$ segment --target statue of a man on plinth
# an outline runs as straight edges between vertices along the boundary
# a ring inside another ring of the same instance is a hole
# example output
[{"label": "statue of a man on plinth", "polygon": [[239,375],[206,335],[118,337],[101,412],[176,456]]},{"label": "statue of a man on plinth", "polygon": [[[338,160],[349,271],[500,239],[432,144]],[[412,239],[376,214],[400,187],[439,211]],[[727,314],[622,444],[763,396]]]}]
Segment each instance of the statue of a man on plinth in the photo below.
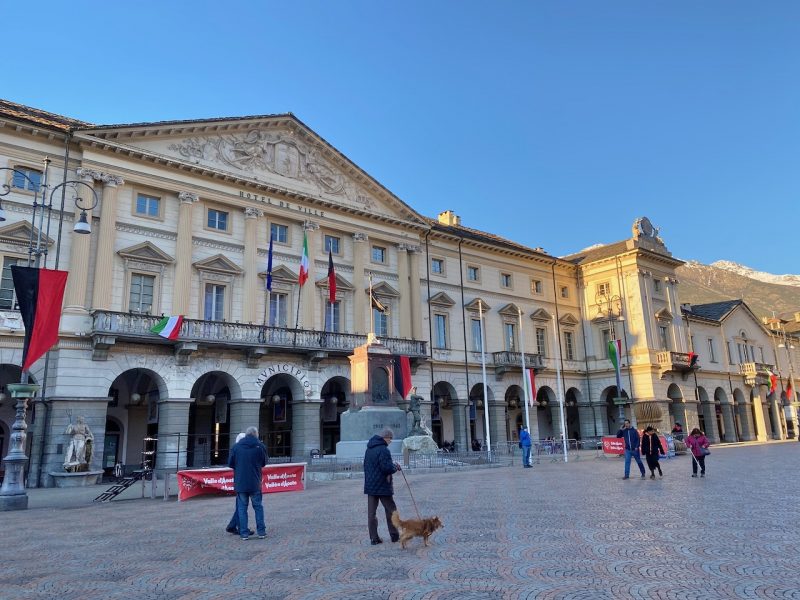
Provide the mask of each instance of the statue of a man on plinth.
[{"label": "statue of a man on plinth", "polygon": [[79,416],[74,424],[70,422],[64,434],[71,436],[65,451],[64,468],[66,472],[79,472],[88,470],[88,464],[91,460],[94,437],[90,429],[86,423],[84,417]]}]

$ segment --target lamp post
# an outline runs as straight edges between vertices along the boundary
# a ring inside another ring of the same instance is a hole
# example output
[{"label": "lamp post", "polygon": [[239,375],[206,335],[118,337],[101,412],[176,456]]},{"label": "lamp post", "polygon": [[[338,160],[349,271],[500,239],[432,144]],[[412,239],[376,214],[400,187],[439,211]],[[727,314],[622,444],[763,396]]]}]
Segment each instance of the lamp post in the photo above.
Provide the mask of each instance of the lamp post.
[{"label": "lamp post", "polygon": [[[794,384],[793,361],[791,351],[795,349],[795,345],[791,342],[794,341],[788,337],[783,320],[775,317],[773,312],[773,318],[769,320],[770,328],[777,336],[780,341],[777,345],[778,348],[784,348],[786,352],[789,374],[789,391],[785,397],[785,414],[790,421],[795,422],[795,414],[794,399],[797,393],[794,389]],[[775,356],[782,384],[783,371],[780,367],[777,349]],[[798,432],[797,438],[800,439],[800,432]]]},{"label": "lamp post", "polygon": [[[598,294],[596,297],[596,304],[599,312],[605,315],[608,324],[609,332],[609,342],[616,342],[617,338],[614,323],[622,321],[624,329],[624,318],[622,314],[622,298],[618,295]],[[615,376],[616,376],[617,397],[614,398],[614,403],[618,406],[619,410],[618,417],[621,421],[625,419],[624,404],[622,395],[621,376],[621,351],[617,359],[619,367],[616,370]],[[609,347],[606,345],[607,353]]]},{"label": "lamp post", "polygon": [[[7,196],[14,188],[27,189],[34,192],[27,266],[41,267],[43,261],[47,265],[48,244],[53,208],[53,199],[56,191],[61,190],[61,200],[58,218],[58,232],[56,248],[55,268],[58,268],[67,187],[71,187],[76,194],[73,198],[75,205],[81,212],[78,222],[74,225],[74,233],[85,234],[92,233],[86,212],[95,208],[99,202],[98,196],[92,187],[82,181],[66,181],[66,163],[64,167],[65,180],[49,190],[48,175],[50,159],[45,157],[41,181],[36,181],[23,171],[3,166],[0,171],[12,171],[12,184],[3,183],[0,197]],[[25,453],[27,434],[26,414],[28,402],[42,386],[29,383],[29,373],[23,370],[19,384],[10,384],[8,388],[16,402],[16,413],[7,455],[4,459],[5,474],[0,493],[0,510],[13,510],[26,509],[29,503],[25,488],[25,468],[28,458]],[[86,206],[77,194],[78,186],[85,186],[92,192],[93,200],[91,206]],[[0,221],[6,221],[5,211],[0,203]],[[43,385],[46,385],[48,361],[46,357]]]}]

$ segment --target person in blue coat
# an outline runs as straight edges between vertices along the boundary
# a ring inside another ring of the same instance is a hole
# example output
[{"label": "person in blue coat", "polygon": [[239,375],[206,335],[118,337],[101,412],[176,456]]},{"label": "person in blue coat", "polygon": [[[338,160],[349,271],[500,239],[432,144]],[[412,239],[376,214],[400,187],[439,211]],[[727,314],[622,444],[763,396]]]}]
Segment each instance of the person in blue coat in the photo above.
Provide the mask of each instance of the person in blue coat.
[{"label": "person in blue coat", "polygon": [[617,431],[616,437],[624,439],[625,456],[624,475],[623,479],[629,479],[631,458],[635,458],[641,473],[641,478],[645,478],[645,469],[640,456],[640,437],[638,431],[632,427],[629,420],[625,419],[623,423],[623,428]]},{"label": "person in blue coat", "polygon": [[531,456],[531,446],[532,444],[531,437],[526,427],[522,427],[520,431],[519,438],[520,447],[523,449],[523,459],[522,463],[524,468],[531,468],[532,466],[530,458]]},{"label": "person in blue coat", "polygon": [[393,431],[388,428],[384,428],[379,435],[373,436],[368,442],[364,460],[364,492],[368,497],[368,529],[372,546],[379,544],[383,541],[379,536],[377,529],[378,523],[376,514],[379,501],[384,506],[387,524],[392,542],[398,542],[400,533],[392,523],[391,514],[397,510],[393,497],[393,486],[392,475],[402,469],[398,463],[393,462],[388,446],[393,438]]},{"label": "person in blue coat", "polygon": [[258,430],[254,427],[248,427],[244,438],[232,447],[227,465],[234,470],[234,490],[237,494],[239,521],[239,532],[242,540],[249,540],[248,517],[247,513],[248,505],[252,503],[256,521],[256,531],[259,539],[265,539],[266,531],[262,500],[262,470],[267,461],[267,452],[265,446],[258,440]]}]

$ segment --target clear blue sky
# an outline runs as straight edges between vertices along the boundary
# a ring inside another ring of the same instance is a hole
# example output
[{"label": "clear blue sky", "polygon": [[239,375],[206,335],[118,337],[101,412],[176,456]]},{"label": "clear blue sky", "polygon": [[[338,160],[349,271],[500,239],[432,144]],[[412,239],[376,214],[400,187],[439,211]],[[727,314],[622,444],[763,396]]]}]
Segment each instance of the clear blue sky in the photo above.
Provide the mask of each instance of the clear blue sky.
[{"label": "clear blue sky", "polygon": [[628,237],[635,217],[648,215],[675,256],[707,263],[723,258],[775,273],[800,273],[800,1],[715,1],[418,1],[208,2],[50,2],[3,4],[4,71],[0,97],[95,123],[111,123],[292,112],[416,210],[431,217],[448,208],[462,216],[462,223],[559,255]]}]

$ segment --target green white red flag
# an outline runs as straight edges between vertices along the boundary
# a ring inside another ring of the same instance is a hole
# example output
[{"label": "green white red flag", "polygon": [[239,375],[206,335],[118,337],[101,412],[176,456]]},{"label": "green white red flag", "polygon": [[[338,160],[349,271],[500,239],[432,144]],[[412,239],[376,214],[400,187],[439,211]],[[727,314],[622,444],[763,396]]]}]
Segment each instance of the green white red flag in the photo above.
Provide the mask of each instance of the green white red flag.
[{"label": "green white red flag", "polygon": [[179,335],[180,329],[184,319],[183,315],[173,316],[163,317],[155,326],[150,329],[151,332],[170,340],[177,340]]},{"label": "green white red flag", "polygon": [[299,285],[302,286],[307,280],[309,276],[309,263],[308,248],[307,235],[304,231],[303,247],[301,259],[300,264],[299,281]]},{"label": "green white red flag", "polygon": [[621,357],[622,351],[621,344],[621,340],[617,339],[608,341],[608,349],[609,357],[615,369],[617,392],[618,397],[621,397],[622,393],[621,378]]}]

